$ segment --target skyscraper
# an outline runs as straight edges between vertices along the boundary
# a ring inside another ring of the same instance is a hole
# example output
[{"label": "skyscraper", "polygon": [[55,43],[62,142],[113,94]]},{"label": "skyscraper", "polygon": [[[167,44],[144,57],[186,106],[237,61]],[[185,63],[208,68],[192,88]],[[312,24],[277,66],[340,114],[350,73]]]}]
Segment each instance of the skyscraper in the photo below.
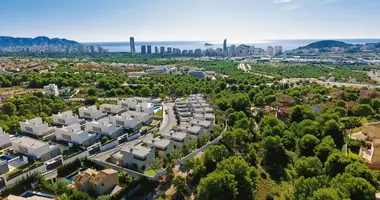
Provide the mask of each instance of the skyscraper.
[{"label": "skyscraper", "polygon": [[160,48],[160,54],[164,54],[165,52],[165,48],[166,47],[162,46]]},{"label": "skyscraper", "polygon": [[227,39],[225,39],[223,43],[223,52],[224,56],[228,56],[228,50],[227,43]]},{"label": "skyscraper", "polygon": [[279,55],[282,54],[282,46],[275,46],[275,50],[273,51],[275,51],[275,55]]},{"label": "skyscraper", "polygon": [[141,47],[141,52],[142,54],[146,54],[146,47],[147,46],[143,45]]},{"label": "skyscraper", "polygon": [[155,54],[159,54],[159,49],[156,45],[155,48]]},{"label": "skyscraper", "polygon": [[135,47],[134,37],[130,37],[130,50],[131,48],[130,52],[132,53],[135,53],[136,52]]},{"label": "skyscraper", "polygon": [[147,53],[150,54],[152,53],[152,50],[151,45],[147,45]]},{"label": "skyscraper", "polygon": [[266,51],[267,55],[271,56],[275,56],[275,52],[273,47],[272,46],[268,46],[267,49],[267,53]]},{"label": "skyscraper", "polygon": [[167,53],[171,54],[172,52],[172,48],[171,47],[167,47]]}]

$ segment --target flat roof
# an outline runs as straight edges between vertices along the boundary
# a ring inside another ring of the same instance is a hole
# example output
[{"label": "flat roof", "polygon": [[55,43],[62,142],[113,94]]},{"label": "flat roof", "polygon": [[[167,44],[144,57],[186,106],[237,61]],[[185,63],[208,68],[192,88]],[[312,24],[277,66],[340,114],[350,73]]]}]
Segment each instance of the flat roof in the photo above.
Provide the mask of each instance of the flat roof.
[{"label": "flat roof", "polygon": [[[130,153],[134,155],[136,155],[140,157],[146,157],[152,150],[149,148],[144,147],[140,145],[136,146],[134,146],[128,145],[124,147],[123,146],[122,151]],[[131,151],[132,149],[132,153]]]},{"label": "flat roof", "polygon": [[46,145],[48,145],[49,144],[42,141],[34,139],[27,137],[23,136],[21,137],[16,138],[10,141],[13,143],[16,143],[25,147],[29,147],[35,149],[42,147]]},{"label": "flat roof", "polygon": [[188,123],[195,125],[195,126],[199,125],[200,126],[207,127],[211,125],[211,121],[204,120],[200,120],[194,119],[192,120]]},{"label": "flat roof", "polygon": [[180,131],[172,131],[170,132],[166,132],[161,134],[161,136],[164,136],[180,140],[183,140],[187,135],[188,134]]},{"label": "flat roof", "polygon": [[202,130],[202,127],[198,126],[193,126],[190,124],[186,125],[181,125],[177,128],[180,130],[185,132],[196,133],[197,133]]},{"label": "flat roof", "polygon": [[134,111],[127,111],[121,114],[121,115],[125,114],[123,115],[127,114],[139,116],[146,116],[151,114],[147,113]]},{"label": "flat roof", "polygon": [[144,143],[153,145],[153,146],[157,147],[164,148],[170,145],[171,141],[166,139],[152,138],[154,139],[150,139],[144,140]]},{"label": "flat roof", "polygon": [[122,108],[118,105],[112,104],[102,104],[101,106],[109,107],[116,108]]}]

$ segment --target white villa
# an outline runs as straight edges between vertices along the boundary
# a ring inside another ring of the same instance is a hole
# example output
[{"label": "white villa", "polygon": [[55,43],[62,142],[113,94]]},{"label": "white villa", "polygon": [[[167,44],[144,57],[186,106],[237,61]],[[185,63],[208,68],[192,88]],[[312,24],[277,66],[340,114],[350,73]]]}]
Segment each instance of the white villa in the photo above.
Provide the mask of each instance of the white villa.
[{"label": "white villa", "polygon": [[121,114],[123,115],[121,115],[109,116],[109,120],[111,124],[114,124],[118,126],[123,126],[125,129],[130,130],[136,131],[140,129],[141,128],[143,123],[141,121],[136,118],[131,118],[130,116]]},{"label": "white villa", "polygon": [[81,130],[81,126],[79,123],[75,123],[68,126],[63,126],[62,128],[58,128],[56,131],[56,137],[58,141],[64,141],[78,145],[82,145],[87,146],[94,144],[97,138],[95,134],[91,134],[87,131],[85,131]]},{"label": "white villa", "polygon": [[174,145],[172,141],[170,140],[164,139],[155,138],[151,139],[148,139],[143,141],[144,144],[141,146],[145,146],[149,148],[155,148],[155,150],[156,154],[160,157],[163,157],[171,153],[174,149]]},{"label": "white villa", "polygon": [[133,111],[127,111],[123,113],[122,112],[121,116],[126,116],[128,118],[135,118],[141,121],[145,124],[151,124],[153,121],[153,115],[148,113]]},{"label": "white villa", "polygon": [[10,138],[8,133],[4,132],[2,128],[0,126],[0,149],[1,149],[11,146]]},{"label": "white villa", "polygon": [[43,123],[43,121],[41,117],[38,117],[33,119],[27,120],[24,122],[19,122],[21,129],[21,131],[27,133],[38,136],[45,136],[51,134],[55,132],[55,127],[48,127],[50,126],[46,123]]},{"label": "white villa", "polygon": [[107,136],[112,138],[116,138],[122,134],[123,132],[123,127],[119,126],[118,126],[115,124],[110,123],[110,118],[108,117],[104,118],[103,118],[97,121],[86,122],[85,127],[85,131],[92,132]]},{"label": "white villa", "polygon": [[42,161],[46,161],[57,156],[61,154],[60,150],[59,145],[51,145],[48,143],[38,140],[27,137],[19,137],[12,140],[11,140],[13,151],[16,153],[20,153],[25,155],[31,158],[37,159]]},{"label": "white villa", "polygon": [[56,96],[60,95],[59,94],[58,86],[55,84],[50,84],[45,86],[44,87],[44,94],[54,94]]},{"label": "white villa", "polygon": [[182,124],[176,128],[178,129],[176,130],[180,130],[182,132],[189,134],[189,139],[192,140],[196,140],[203,137],[205,134],[205,130],[200,126],[196,126],[188,124]]},{"label": "white villa", "polygon": [[137,104],[136,108],[136,112],[141,112],[150,114],[154,114],[154,105],[153,103],[143,102],[138,104]]},{"label": "white villa", "polygon": [[79,112],[79,116],[80,118],[91,119],[97,120],[103,117],[107,116],[107,114],[103,112],[102,111],[97,109],[96,105],[94,105],[92,106],[79,108],[78,110]]},{"label": "white villa", "polygon": [[63,125],[67,126],[72,124],[79,123],[83,120],[81,120],[77,117],[79,116],[74,115],[72,111],[66,111],[66,112],[55,114],[52,115],[53,120],[54,124]]},{"label": "white villa", "polygon": [[179,131],[172,131],[170,132],[163,133],[162,132],[161,137],[166,139],[168,140],[172,140],[174,145],[174,149],[181,148],[189,143],[189,134]]},{"label": "white villa", "polygon": [[103,112],[111,114],[119,114],[125,111],[126,109],[118,105],[108,104],[104,104],[100,105],[100,110]]},{"label": "white villa", "polygon": [[128,145],[128,146],[123,147],[121,151],[119,152],[122,154],[121,163],[123,166],[127,166],[131,167],[136,168],[143,171],[149,168],[150,163],[155,159],[155,149],[153,148],[149,148],[141,146],[132,146]]},{"label": "white villa", "polygon": [[137,105],[141,103],[147,103],[151,102],[151,98],[135,97],[131,98],[128,98],[120,100],[117,100],[117,105],[121,106],[121,107],[125,108],[134,109],[132,110],[136,109]]},{"label": "white villa", "polygon": [[206,133],[209,133],[212,129],[214,126],[214,121],[202,120],[194,119],[190,121],[189,124],[193,126],[199,126],[203,128]]}]

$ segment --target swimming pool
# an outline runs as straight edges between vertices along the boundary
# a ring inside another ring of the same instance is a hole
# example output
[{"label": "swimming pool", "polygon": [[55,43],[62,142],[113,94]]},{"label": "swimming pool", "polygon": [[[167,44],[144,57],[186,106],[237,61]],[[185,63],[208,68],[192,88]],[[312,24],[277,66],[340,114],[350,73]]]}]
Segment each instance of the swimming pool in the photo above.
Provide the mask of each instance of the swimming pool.
[{"label": "swimming pool", "polygon": [[160,107],[162,106],[155,106],[154,109],[154,111],[156,111],[162,108]]},{"label": "swimming pool", "polygon": [[30,191],[28,191],[22,195],[22,197],[27,198],[33,197],[33,196],[46,198],[50,199],[54,199],[55,198],[50,195],[39,193],[34,192]]},{"label": "swimming pool", "polygon": [[13,155],[2,155],[1,157],[0,155],[0,160],[8,161],[16,157]]}]

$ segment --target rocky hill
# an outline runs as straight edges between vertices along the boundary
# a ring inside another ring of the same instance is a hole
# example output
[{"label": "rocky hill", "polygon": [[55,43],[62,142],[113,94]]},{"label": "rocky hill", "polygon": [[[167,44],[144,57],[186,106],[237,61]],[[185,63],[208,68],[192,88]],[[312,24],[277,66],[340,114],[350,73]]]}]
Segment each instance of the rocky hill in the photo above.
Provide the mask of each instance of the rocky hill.
[{"label": "rocky hill", "polygon": [[297,48],[300,49],[317,49],[330,48],[335,47],[348,48],[355,45],[351,44],[349,44],[344,42],[332,40],[322,40],[324,41],[320,41],[312,43],[302,47]]}]

